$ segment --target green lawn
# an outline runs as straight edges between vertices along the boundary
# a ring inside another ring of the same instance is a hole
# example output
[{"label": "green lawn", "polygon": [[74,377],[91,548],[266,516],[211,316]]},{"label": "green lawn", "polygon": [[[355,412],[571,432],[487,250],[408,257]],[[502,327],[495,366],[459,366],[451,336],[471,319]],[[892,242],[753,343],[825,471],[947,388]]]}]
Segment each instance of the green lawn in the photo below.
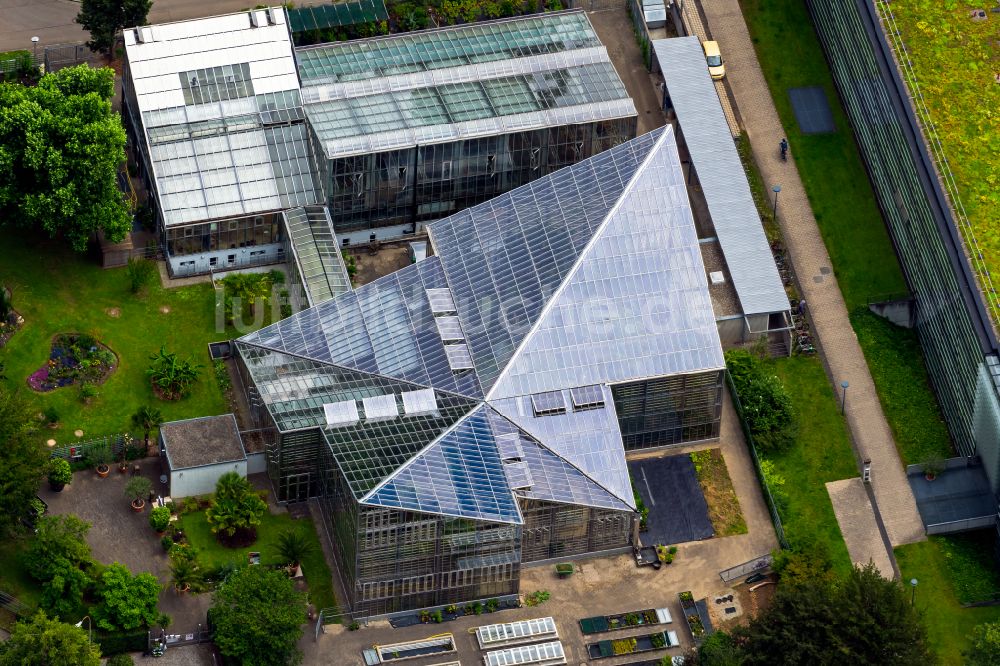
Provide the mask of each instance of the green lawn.
[{"label": "green lawn", "polygon": [[973,627],[980,623],[1000,621],[1000,606],[964,608],[960,605],[960,594],[982,588],[981,581],[988,580],[995,586],[997,575],[982,547],[976,549],[974,542],[984,537],[933,537],[924,542],[899,547],[894,550],[904,582],[917,578],[916,603],[924,612],[931,643],[943,664],[963,664],[961,653],[968,645],[967,638]]},{"label": "green lawn", "polygon": [[840,413],[839,402],[833,391],[818,357],[797,356],[769,361],[769,366],[781,379],[790,395],[798,418],[798,433],[791,448],[780,454],[762,454],[774,462],[776,469],[786,480],[784,490],[788,498],[788,505],[782,516],[782,523],[789,542],[794,546],[798,543],[815,543],[827,548],[837,569],[846,572],[852,565],[825,486],[826,482],[859,476],[844,419]]},{"label": "green lawn", "polygon": [[181,516],[178,523],[188,540],[198,551],[198,558],[204,567],[216,568],[227,563],[243,564],[247,563],[247,553],[254,551],[261,552],[261,560],[264,565],[282,563],[273,549],[279,534],[289,529],[301,529],[306,533],[314,545],[312,552],[301,563],[310,592],[310,601],[319,609],[336,606],[332,585],[332,578],[320,545],[315,526],[308,520],[295,520],[286,514],[275,515],[266,512],[258,529],[258,541],[248,548],[227,548],[218,543],[206,519],[204,511],[195,511]]},{"label": "green lawn", "polygon": [[947,458],[953,455],[948,431],[936,400],[931,390],[920,344],[914,331],[896,326],[866,309],[859,309],[851,314],[851,321],[867,360],[882,405],[904,464],[918,464],[936,456]]},{"label": "green lawn", "polygon": [[[145,296],[137,297],[129,293],[125,269],[101,270],[92,258],[71,253],[56,243],[30,244],[8,232],[0,237],[4,251],[0,266],[0,283],[12,287],[14,308],[25,318],[25,324],[0,352],[0,361],[5,364],[6,383],[27,393],[40,411],[54,407],[62,425],[55,430],[41,429],[39,441],[54,437],[59,443],[74,440],[73,430],[82,429],[86,437],[121,432],[130,428],[130,416],[142,403],[158,406],[166,421],[228,412],[226,398],[215,382],[206,344],[238,335],[234,330],[216,331],[214,292],[209,284],[167,289],[154,284]],[[47,360],[52,337],[59,332],[87,332],[111,348],[120,358],[119,366],[99,389],[100,395],[86,406],[80,401],[78,387],[70,386],[42,394],[33,393],[25,380]],[[160,401],[153,395],[146,372],[150,356],[162,345],[201,364],[199,378],[189,396],[175,402]],[[114,307],[121,312],[116,318],[107,313]]]}]

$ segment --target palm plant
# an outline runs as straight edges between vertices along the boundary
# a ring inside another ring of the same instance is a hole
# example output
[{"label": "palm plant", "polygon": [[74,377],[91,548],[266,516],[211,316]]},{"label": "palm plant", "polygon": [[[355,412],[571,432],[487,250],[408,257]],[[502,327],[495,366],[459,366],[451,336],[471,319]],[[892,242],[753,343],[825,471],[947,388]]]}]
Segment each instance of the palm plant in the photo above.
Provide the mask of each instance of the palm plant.
[{"label": "palm plant", "polygon": [[289,529],[279,534],[275,546],[275,550],[280,558],[294,567],[301,563],[304,557],[310,554],[314,550],[314,545],[302,529]]},{"label": "palm plant", "polygon": [[187,360],[180,360],[175,352],[167,352],[162,345],[159,352],[149,357],[153,362],[147,371],[154,386],[160,390],[167,399],[176,399],[186,394],[191,385],[197,378],[199,365]]},{"label": "palm plant", "polygon": [[171,558],[169,569],[172,582],[176,591],[183,592],[191,588],[196,588],[203,578],[202,573],[199,568],[196,560],[184,557]]},{"label": "palm plant", "polygon": [[146,454],[148,456],[150,441],[150,434],[153,429],[159,427],[162,422],[162,417],[161,413],[157,408],[148,406],[142,406],[132,415],[131,420],[133,427],[143,432]]},{"label": "palm plant", "polygon": [[217,483],[215,496],[210,507],[206,512],[206,518],[210,524],[213,532],[221,536],[232,537],[238,532],[248,535],[253,535],[256,526],[260,524],[263,515],[267,510],[267,505],[253,490],[249,483],[235,472],[230,472],[221,476]]}]

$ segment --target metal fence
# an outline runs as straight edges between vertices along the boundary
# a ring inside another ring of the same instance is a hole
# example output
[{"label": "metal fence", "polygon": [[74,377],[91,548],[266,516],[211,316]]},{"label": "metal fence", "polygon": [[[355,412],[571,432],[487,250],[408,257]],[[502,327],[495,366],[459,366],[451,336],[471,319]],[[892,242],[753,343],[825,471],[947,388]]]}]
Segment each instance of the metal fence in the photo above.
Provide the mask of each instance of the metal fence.
[{"label": "metal fence", "polygon": [[770,570],[773,563],[773,555],[767,554],[749,561],[724,570],[719,572],[720,577],[724,582],[728,583],[738,578],[755,573],[762,573]]},{"label": "metal fence", "polygon": [[765,479],[754,440],[747,422],[734,384],[730,374],[727,369],[725,376],[746,441],[754,462],[754,468],[757,474],[772,521],[778,541],[782,548],[789,548],[778,511],[773,497]]},{"label": "metal fence", "polygon": [[38,62],[32,53],[27,51],[13,53],[3,59],[0,59],[0,78],[5,78],[10,74],[16,74],[27,69],[37,68]]},{"label": "metal fence", "polygon": [[0,608],[9,612],[18,617],[24,617],[28,615],[31,609],[12,595],[0,590]]},{"label": "metal fence", "polygon": [[82,461],[88,458],[94,449],[107,447],[111,454],[111,458],[116,458],[129,447],[137,447],[136,438],[128,432],[119,434],[108,435],[54,447],[51,451],[51,458],[61,458],[70,462]]},{"label": "metal fence", "polygon": [[43,59],[46,72],[53,72],[66,67],[82,64],[103,65],[106,59],[102,54],[91,51],[87,45],[82,43],[75,44],[58,44],[44,47]]}]

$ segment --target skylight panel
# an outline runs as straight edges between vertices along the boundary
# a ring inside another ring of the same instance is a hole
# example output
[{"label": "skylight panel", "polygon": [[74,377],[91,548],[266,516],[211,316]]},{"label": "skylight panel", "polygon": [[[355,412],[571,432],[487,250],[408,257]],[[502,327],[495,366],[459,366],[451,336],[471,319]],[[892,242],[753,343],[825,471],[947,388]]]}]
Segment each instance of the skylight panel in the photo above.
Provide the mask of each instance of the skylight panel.
[{"label": "skylight panel", "polygon": [[462,344],[444,345],[449,364],[454,371],[475,369],[474,368],[470,351],[468,345]]},{"label": "skylight panel", "polygon": [[356,400],[349,400],[332,403],[323,404],[324,415],[327,426],[334,427],[339,427],[357,424],[360,420]]},{"label": "skylight panel", "polygon": [[509,486],[513,490],[519,490],[528,489],[533,486],[533,480],[526,462],[511,462],[504,464],[504,470],[506,474]]},{"label": "skylight panel", "polygon": [[437,402],[433,389],[423,389],[415,391],[402,392],[404,411],[405,416],[413,416],[431,414],[438,414],[438,409]]},{"label": "skylight panel", "polygon": [[604,406],[604,398],[603,391],[600,385],[589,385],[571,389],[570,392],[574,411],[581,411],[600,408]]},{"label": "skylight panel", "polygon": [[457,311],[455,305],[452,295],[451,290],[447,288],[433,288],[426,290],[432,312],[435,314],[442,314]]},{"label": "skylight panel", "polygon": [[363,399],[363,404],[365,415],[365,421],[371,421],[382,420],[395,418],[399,416],[395,395],[390,394],[388,395],[376,396]]},{"label": "skylight panel", "polygon": [[531,395],[532,408],[536,417],[559,414],[564,414],[567,410],[565,400],[562,391],[550,391]]},{"label": "skylight panel", "polygon": [[441,317],[436,317],[435,320],[441,338],[445,341],[461,341],[465,339],[458,316],[443,316]]},{"label": "skylight panel", "polygon": [[495,438],[502,461],[521,460],[524,456],[524,452],[521,445],[519,433],[514,432],[497,435]]}]

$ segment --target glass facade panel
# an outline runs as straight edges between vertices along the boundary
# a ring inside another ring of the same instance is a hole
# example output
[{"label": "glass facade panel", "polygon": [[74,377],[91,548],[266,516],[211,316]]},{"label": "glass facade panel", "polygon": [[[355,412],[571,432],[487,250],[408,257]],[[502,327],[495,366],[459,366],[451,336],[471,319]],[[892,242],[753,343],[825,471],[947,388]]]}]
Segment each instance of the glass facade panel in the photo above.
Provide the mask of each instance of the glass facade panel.
[{"label": "glass facade panel", "polygon": [[719,437],[721,413],[723,376],[721,371],[684,375],[614,385],[612,391],[625,450],[630,450],[670,445]]}]

